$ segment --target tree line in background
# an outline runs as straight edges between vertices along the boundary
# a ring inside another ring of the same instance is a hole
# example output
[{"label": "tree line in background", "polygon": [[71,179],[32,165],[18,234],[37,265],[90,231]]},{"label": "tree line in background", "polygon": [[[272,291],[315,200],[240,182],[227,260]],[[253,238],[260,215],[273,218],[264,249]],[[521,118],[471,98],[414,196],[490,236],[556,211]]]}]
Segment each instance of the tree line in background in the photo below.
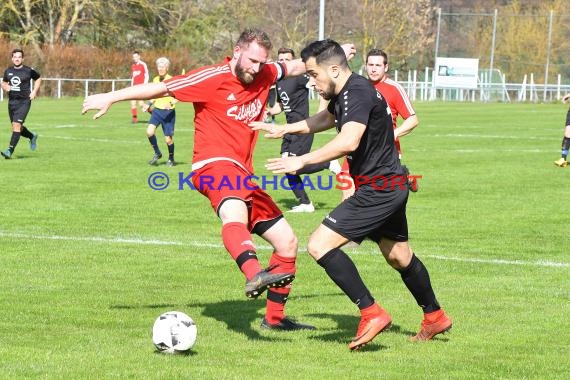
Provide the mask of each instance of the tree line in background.
[{"label": "tree line in background", "polygon": [[[47,77],[78,78],[128,78],[131,52],[139,49],[154,73],[154,59],[165,54],[173,61],[172,73],[177,73],[198,66],[217,62],[230,53],[240,32],[247,26],[257,26],[267,31],[275,47],[288,46],[298,52],[308,43],[318,38],[319,14],[319,0],[174,0],[166,1],[144,0],[3,0],[4,5],[0,8],[0,53],[0,64],[10,65],[10,49],[22,46],[26,52],[26,62],[35,66]],[[570,30],[566,26],[570,20],[566,0],[522,1],[487,0],[476,2],[457,0],[349,0],[341,1],[327,0],[325,11],[325,36],[341,42],[354,42],[361,54],[351,66],[358,69],[370,47],[378,47],[388,51],[391,68],[404,71],[434,66],[436,39],[438,43],[440,56],[479,58],[481,68],[489,67],[493,45],[492,36],[495,29],[494,66],[518,81],[533,68],[540,83],[546,55],[551,62],[550,74],[570,78],[570,66],[566,61],[570,53]],[[499,15],[495,26],[492,15],[496,8]],[[438,7],[442,13],[438,21]]]}]

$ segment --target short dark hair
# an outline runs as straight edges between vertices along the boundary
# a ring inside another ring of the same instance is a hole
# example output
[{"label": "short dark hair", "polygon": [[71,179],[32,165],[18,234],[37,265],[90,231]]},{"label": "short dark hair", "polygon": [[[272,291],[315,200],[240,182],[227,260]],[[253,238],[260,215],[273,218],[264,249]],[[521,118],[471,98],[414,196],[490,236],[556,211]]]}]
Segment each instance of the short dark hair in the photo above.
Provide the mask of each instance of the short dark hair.
[{"label": "short dark hair", "polygon": [[264,48],[269,51],[272,49],[272,44],[269,37],[266,32],[256,28],[246,28],[240,35],[237,42],[237,45],[244,48],[248,47],[250,43],[254,41]]},{"label": "short dark hair", "polygon": [[278,54],[291,54],[293,58],[295,57],[295,53],[293,49],[285,47],[282,47],[278,49]]},{"label": "short dark hair", "polygon": [[382,56],[384,59],[384,63],[385,65],[388,64],[388,56],[386,52],[381,49],[373,48],[368,53],[366,57],[366,62],[367,62],[369,57],[372,56]]},{"label": "short dark hair", "polygon": [[309,58],[315,57],[317,64],[326,63],[333,63],[347,69],[348,65],[345,53],[341,46],[335,41],[331,39],[326,39],[324,40],[315,41],[306,46],[301,53],[302,61],[306,63]]},{"label": "short dark hair", "polygon": [[12,56],[16,53],[21,53],[22,57],[24,57],[24,51],[20,48],[16,48],[12,50],[11,55]]}]

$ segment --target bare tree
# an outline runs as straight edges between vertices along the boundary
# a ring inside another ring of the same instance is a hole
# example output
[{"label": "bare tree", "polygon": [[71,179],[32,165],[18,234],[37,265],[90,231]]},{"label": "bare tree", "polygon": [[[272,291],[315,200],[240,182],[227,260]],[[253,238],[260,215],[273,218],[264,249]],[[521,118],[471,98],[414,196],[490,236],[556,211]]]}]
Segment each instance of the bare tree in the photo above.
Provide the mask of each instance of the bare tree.
[{"label": "bare tree", "polygon": [[360,29],[354,28],[360,34],[361,48],[362,54],[365,55],[369,49],[374,47],[383,49],[389,54],[392,68],[408,68],[410,58],[415,57],[433,46],[434,40],[433,28],[435,16],[435,9],[431,4],[431,0],[363,0],[354,5],[360,21]]}]

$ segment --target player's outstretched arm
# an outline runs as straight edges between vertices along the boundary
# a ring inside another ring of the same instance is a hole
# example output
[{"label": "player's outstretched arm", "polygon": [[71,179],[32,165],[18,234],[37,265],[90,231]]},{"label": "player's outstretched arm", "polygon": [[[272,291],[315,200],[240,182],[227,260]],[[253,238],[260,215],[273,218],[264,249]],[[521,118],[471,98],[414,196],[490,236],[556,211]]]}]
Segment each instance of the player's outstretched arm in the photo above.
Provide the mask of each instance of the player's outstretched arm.
[{"label": "player's outstretched arm", "polygon": [[82,115],[91,110],[99,110],[93,117],[94,120],[104,115],[111,106],[113,104],[120,101],[129,100],[144,100],[162,97],[168,95],[168,91],[166,85],[162,82],[158,83],[150,83],[138,85],[111,92],[92,95],[85,98],[82,109]]},{"label": "player's outstretched arm", "polygon": [[334,116],[327,111],[329,110],[324,110],[304,120],[289,124],[276,124],[260,122],[252,122],[248,125],[255,131],[265,131],[266,133],[263,137],[275,139],[281,138],[286,134],[302,134],[317,133],[332,128],[334,125]]},{"label": "player's outstretched arm", "polygon": [[565,103],[569,101],[570,99],[570,93],[568,94],[566,94],[562,99],[563,103]]},{"label": "player's outstretched arm", "polygon": [[279,124],[267,123],[259,121],[250,122],[249,125],[254,131],[264,131],[266,132],[264,136],[265,138],[276,139],[282,138],[285,134],[290,133],[308,133],[308,127],[305,120],[290,124]]},{"label": "player's outstretched arm", "polygon": [[292,156],[268,159],[265,167],[274,174],[293,173],[305,166],[311,164],[326,162],[339,158],[357,149],[361,138],[367,126],[356,122],[347,122],[340,133],[322,147],[301,156]]}]

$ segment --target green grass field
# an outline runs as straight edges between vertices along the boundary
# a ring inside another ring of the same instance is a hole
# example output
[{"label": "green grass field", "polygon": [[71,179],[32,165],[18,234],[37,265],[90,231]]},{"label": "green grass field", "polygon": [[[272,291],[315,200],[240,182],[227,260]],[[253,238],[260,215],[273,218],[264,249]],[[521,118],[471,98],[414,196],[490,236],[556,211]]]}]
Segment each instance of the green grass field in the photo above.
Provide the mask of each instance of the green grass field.
[{"label": "green grass field", "polygon": [[[129,103],[117,104],[99,121],[80,115],[81,99],[39,99],[34,102],[26,125],[40,134],[37,152],[31,152],[23,138],[12,160],[0,160],[0,183],[3,191],[0,219],[0,378],[90,379],[330,379],[419,379],[569,379],[570,375],[568,350],[570,343],[570,288],[568,248],[570,168],[560,169],[552,164],[558,157],[566,106],[554,104],[417,103],[420,127],[402,140],[405,162],[415,174],[422,175],[419,192],[410,196],[408,212],[412,248],[428,267],[439,301],[454,320],[452,332],[425,343],[411,343],[408,338],[418,330],[422,314],[395,271],[389,268],[370,241],[349,252],[374,296],[393,316],[394,326],[360,352],[352,353],[346,348],[358,325],[358,310],[303,250],[309,235],[340,198],[338,190],[310,192],[318,210],[313,214],[286,214],[299,238],[302,251],[298,260],[298,273],[287,308],[289,316],[318,326],[315,332],[276,333],[259,330],[265,300],[248,301],[243,294],[243,277],[221,244],[219,222],[206,199],[192,189],[177,190],[178,173],[190,174],[193,128],[190,104],[179,105],[175,138],[177,167],[148,167],[152,152],[145,135],[146,123],[130,124]],[[172,356],[155,353],[150,336],[151,325],[160,313],[176,309],[191,315],[198,325],[198,341],[190,355]],[[263,167],[265,159],[278,156],[280,142],[260,139],[256,153],[257,175],[268,174]],[[156,170],[168,174],[172,182],[167,190],[153,191],[146,180]],[[6,101],[1,104],[0,148],[4,150],[10,138]],[[292,192],[280,190],[270,192],[283,209],[293,205]],[[266,264],[271,251],[259,238],[261,264]],[[317,147],[333,136],[324,132],[314,140]]]}]

